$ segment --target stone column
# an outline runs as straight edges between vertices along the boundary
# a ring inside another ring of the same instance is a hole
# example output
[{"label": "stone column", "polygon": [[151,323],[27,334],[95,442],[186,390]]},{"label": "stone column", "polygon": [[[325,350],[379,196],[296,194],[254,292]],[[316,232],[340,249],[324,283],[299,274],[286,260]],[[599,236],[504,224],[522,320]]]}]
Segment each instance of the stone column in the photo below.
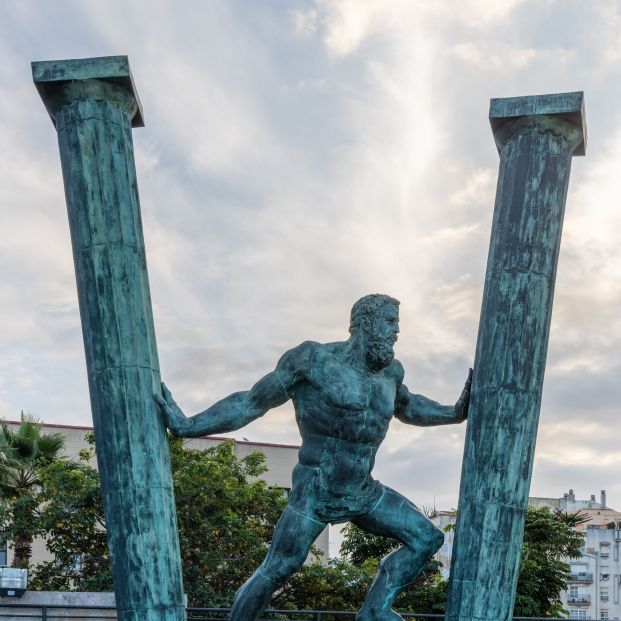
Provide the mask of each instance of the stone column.
[{"label": "stone column", "polygon": [[135,168],[131,127],[143,126],[141,108],[125,55],[90,59],[36,62],[32,64],[34,82],[57,130],[72,243],[97,452],[119,618],[125,621],[180,620],[184,618],[182,578],[169,455],[165,428],[153,400],[154,391],[159,391],[160,379]]},{"label": "stone column", "polygon": [[450,579],[447,621],[509,621],[512,617],[541,400],[557,264],[572,155],[584,155],[586,132],[582,92],[541,96],[491,100],[490,121],[501,158],[475,361],[472,393],[462,470],[459,504]]}]

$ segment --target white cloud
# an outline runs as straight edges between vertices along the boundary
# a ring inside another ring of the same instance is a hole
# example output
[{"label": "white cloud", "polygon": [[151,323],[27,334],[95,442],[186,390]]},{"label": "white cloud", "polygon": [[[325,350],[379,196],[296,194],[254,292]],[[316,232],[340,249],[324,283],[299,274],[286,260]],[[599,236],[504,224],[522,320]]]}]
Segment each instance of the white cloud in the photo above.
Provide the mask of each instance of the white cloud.
[{"label": "white cloud", "polygon": [[448,203],[452,206],[459,208],[469,207],[473,204],[479,204],[485,201],[489,204],[493,200],[496,183],[496,172],[489,168],[480,168],[473,171],[472,175],[468,178],[465,187],[461,188],[449,196]]},{"label": "white cloud", "polygon": [[496,71],[500,69],[522,68],[528,65],[538,54],[536,50],[532,49],[518,49],[507,47],[503,50],[496,50],[493,54],[488,50],[483,49],[481,45],[473,42],[459,43],[453,47],[453,52],[457,57],[465,62],[481,68],[485,68]]},{"label": "white cloud", "polygon": [[310,37],[316,33],[318,25],[318,12],[314,9],[308,10],[292,10],[288,12],[292,20],[295,33],[304,37]]},{"label": "white cloud", "polygon": [[489,2],[489,0],[465,0],[459,3],[430,1],[412,2],[405,0],[395,0],[390,3],[379,0],[366,0],[362,2],[354,0],[316,0],[317,8],[306,12],[296,12],[294,22],[297,30],[307,36],[316,31],[318,20],[323,25],[325,46],[336,57],[343,57],[354,53],[366,42],[376,36],[386,39],[408,39],[413,40],[429,38],[429,32],[423,34],[424,26],[434,21],[457,22],[468,28],[479,30],[488,28],[507,19],[516,8],[523,4],[525,0],[506,0],[502,2]]},{"label": "white cloud", "polygon": [[497,72],[522,69],[537,62],[545,61],[563,64],[571,61],[574,57],[574,51],[561,48],[551,49],[545,49],[521,48],[504,44],[495,43],[491,45],[484,43],[470,41],[465,43],[459,43],[452,47],[452,51],[459,60],[477,67],[478,69]]},{"label": "white cloud", "polygon": [[526,4],[526,0],[503,0],[499,2],[487,0],[467,0],[457,3],[431,3],[437,12],[444,17],[452,17],[459,20],[469,27],[474,28],[487,28],[505,20],[520,6]]}]

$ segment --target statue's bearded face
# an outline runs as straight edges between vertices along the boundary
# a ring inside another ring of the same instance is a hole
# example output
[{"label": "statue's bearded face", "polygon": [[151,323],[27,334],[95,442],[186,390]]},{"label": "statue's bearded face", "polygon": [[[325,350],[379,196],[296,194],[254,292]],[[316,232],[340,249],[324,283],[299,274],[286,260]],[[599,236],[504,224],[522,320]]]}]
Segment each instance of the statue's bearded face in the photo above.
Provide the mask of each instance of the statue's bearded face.
[{"label": "statue's bearded face", "polygon": [[380,310],[372,326],[366,332],[366,359],[368,364],[372,371],[377,372],[388,366],[394,358],[394,343],[396,342],[399,331],[399,318],[398,307],[392,304],[386,304]]}]

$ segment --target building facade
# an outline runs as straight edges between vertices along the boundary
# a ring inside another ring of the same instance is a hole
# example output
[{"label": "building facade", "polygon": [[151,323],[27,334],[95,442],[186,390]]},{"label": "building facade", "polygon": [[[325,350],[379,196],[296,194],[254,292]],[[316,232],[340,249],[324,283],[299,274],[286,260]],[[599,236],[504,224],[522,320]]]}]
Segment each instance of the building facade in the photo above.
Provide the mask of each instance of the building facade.
[{"label": "building facade", "polygon": [[[268,469],[261,477],[269,487],[281,488],[287,494],[292,484],[291,477],[293,469],[297,462],[299,446],[235,440],[235,453],[237,457],[242,458],[255,451],[262,452],[266,457],[266,465]],[[63,425],[43,424],[43,433],[60,433],[65,437],[64,456],[75,459],[79,457],[80,451],[89,447],[85,438],[87,433],[92,431],[92,427]],[[189,448],[196,449],[207,449],[230,439],[221,437],[203,437],[184,440],[184,445]],[[52,560],[52,556],[46,548],[44,540],[38,539],[33,544],[31,561],[33,565],[46,561]],[[325,564],[329,557],[329,527],[325,528],[313,545],[323,553],[321,559]],[[13,556],[10,543],[0,543],[0,566],[11,564]],[[15,421],[3,421],[9,425],[20,425]],[[91,465],[97,467],[96,459],[93,457]]]},{"label": "building facade", "polygon": [[621,620],[621,573],[620,548],[621,539],[621,517],[604,525],[588,525],[586,529],[585,547],[581,558],[570,560],[572,578],[568,585],[564,600],[565,606],[570,612],[570,618],[581,619],[602,619]]},{"label": "building facade", "polygon": [[566,559],[571,567],[571,578],[562,599],[564,607],[569,611],[569,618],[597,620],[602,619],[621,620],[621,604],[620,600],[621,568],[619,553],[621,513],[607,505],[606,492],[602,490],[598,501],[594,494],[587,500],[576,499],[574,490],[572,488],[560,498],[531,498],[529,501],[532,506],[543,506],[569,513],[580,513],[588,516],[588,520],[576,528],[585,532],[585,543],[580,559]]}]

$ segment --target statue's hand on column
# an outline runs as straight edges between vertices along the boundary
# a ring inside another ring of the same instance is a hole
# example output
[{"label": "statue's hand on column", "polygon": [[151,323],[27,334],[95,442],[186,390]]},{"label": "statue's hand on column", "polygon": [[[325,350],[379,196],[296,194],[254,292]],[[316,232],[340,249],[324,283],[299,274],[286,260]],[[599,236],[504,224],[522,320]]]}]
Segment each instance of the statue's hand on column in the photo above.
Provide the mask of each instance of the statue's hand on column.
[{"label": "statue's hand on column", "polygon": [[167,428],[171,430],[175,435],[182,436],[184,432],[188,429],[189,421],[182,411],[176,403],[170,391],[162,381],[161,388],[161,395],[155,393],[154,398],[164,418],[164,422]]},{"label": "statue's hand on column", "polygon": [[469,374],[461,394],[455,405],[455,410],[456,418],[461,421],[465,420],[468,415],[471,388],[473,369],[469,369]]}]

